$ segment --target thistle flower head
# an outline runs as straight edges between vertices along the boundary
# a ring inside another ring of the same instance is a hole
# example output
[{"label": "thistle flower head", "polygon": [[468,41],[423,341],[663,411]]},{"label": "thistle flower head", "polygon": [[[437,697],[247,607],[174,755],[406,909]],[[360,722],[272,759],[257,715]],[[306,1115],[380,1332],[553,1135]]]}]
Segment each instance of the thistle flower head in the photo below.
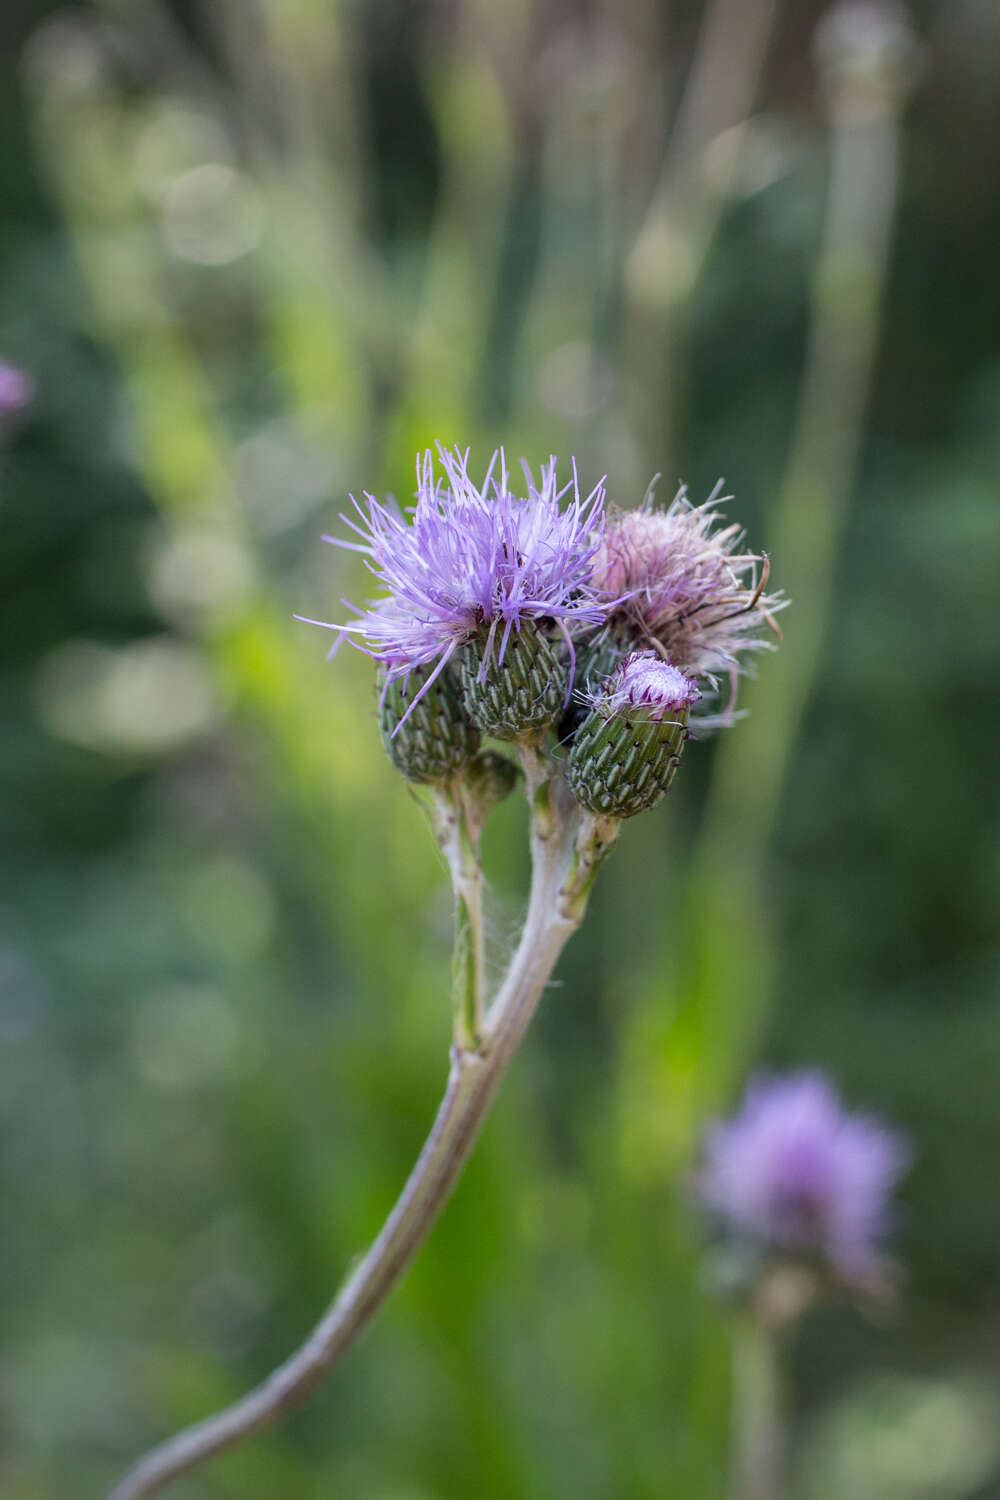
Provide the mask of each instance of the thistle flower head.
[{"label": "thistle flower head", "polygon": [[610,513],[595,568],[595,580],[608,601],[611,629],[635,644],[656,645],[681,671],[711,677],[720,672],[741,670],[745,654],[769,645],[764,633],[782,602],[779,596],[764,594],[768,567],[763,557],[740,550],[743,534],[738,525],[722,525],[715,492],[703,506],[692,505],[683,486],[667,510],[655,509],[650,493],[639,509]]},{"label": "thistle flower head", "polygon": [[600,623],[605,613],[591,585],[593,562],[603,534],[604,485],[581,498],[574,465],[572,482],[559,490],[554,457],[543,468],[537,485],[526,468],[527,495],[513,493],[502,452],[495,453],[480,486],[468,474],[468,454],[438,448],[439,475],[430,451],[418,457],[416,503],[408,514],[365,493],[363,506],[354,500],[355,517],[341,517],[360,540],[324,539],[363,553],[383,593],[345,625],[326,625],[384,665],[389,680],[431,663],[443,664],[476,635],[485,630],[488,641],[484,672],[493,656],[501,665],[511,633],[532,621],[553,622],[563,629]]},{"label": "thistle flower head", "polygon": [[751,1083],[742,1107],[732,1120],[714,1123],[707,1135],[703,1165],[696,1182],[699,1195],[728,1238],[752,1242],[767,1255],[819,1261],[845,1283],[863,1286],[872,1281],[880,1265],[879,1245],[890,1226],[890,1194],[907,1164],[909,1155],[904,1139],[872,1118],[846,1112],[830,1082],[819,1072],[803,1072],[784,1078],[762,1078]]},{"label": "thistle flower head", "polygon": [[635,715],[647,722],[660,722],[685,714],[701,695],[696,681],[652,651],[632,653],[623,660],[598,691],[588,694],[592,707],[604,717],[622,713]]}]

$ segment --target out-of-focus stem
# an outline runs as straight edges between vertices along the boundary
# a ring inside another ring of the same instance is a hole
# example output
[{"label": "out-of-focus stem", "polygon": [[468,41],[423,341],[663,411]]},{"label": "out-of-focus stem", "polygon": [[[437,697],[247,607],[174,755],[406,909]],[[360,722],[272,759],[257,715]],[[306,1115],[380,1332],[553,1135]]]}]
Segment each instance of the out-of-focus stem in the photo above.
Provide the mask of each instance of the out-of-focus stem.
[{"label": "out-of-focus stem", "polygon": [[795,606],[794,625],[782,647],[782,672],[764,674],[746,695],[753,713],[740,735],[721,747],[713,793],[711,832],[732,839],[731,817],[739,804],[742,841],[757,848],[771,827],[794,738],[805,707],[828,622],[836,560],[860,442],[876,353],[898,184],[900,91],[888,80],[880,91],[871,75],[862,101],[850,71],[828,63],[823,71],[830,122],[829,183],[823,238],[813,277],[812,324],[798,415],[784,481],[769,523],[769,547]]},{"label": "out-of-focus stem", "polygon": [[176,1477],[276,1420],[281,1414],[300,1402],[347,1351],[412,1261],[443,1209],[471,1152],[504,1073],[529,1024],[561,950],[580,922],[594,871],[613,843],[615,830],[584,815],[559,777],[550,779],[544,819],[532,818],[533,873],[530,900],[519,945],[492,1005],[483,1018],[480,1041],[472,1050],[453,1045],[447,1088],[436,1119],[412,1173],[377,1239],[344,1283],[332,1305],[303,1344],[259,1386],[229,1408],[184,1431],[145,1456],[114,1490],[109,1500],[145,1500]]},{"label": "out-of-focus stem", "polygon": [[778,1337],[762,1320],[749,1313],[736,1320],[733,1333],[733,1380],[732,1401],[733,1423],[733,1500],[780,1500],[783,1491],[784,1433]]},{"label": "out-of-focus stem", "polygon": [[[779,671],[764,673],[744,693],[750,713],[739,734],[722,738],[701,838],[687,885],[681,932],[685,946],[676,1021],[713,1039],[705,1045],[716,1064],[703,1083],[713,1102],[741,1068],[769,990],[774,959],[767,910],[760,897],[762,863],[801,719],[808,701],[829,621],[835,572],[875,358],[897,192],[900,111],[905,98],[903,68],[882,69],[878,55],[859,55],[866,38],[848,35],[846,56],[823,55],[822,72],[830,120],[829,185],[822,241],[813,277],[812,321],[802,393],[785,476],[767,528],[776,575],[793,602]],[[898,34],[897,53],[913,42],[894,9],[886,12]],[[859,12],[847,5],[828,13],[827,28]],[[878,6],[864,12],[877,31]],[[718,944],[718,930],[727,931],[728,943]]]},{"label": "out-of-focus stem", "polygon": [[713,140],[743,123],[753,106],[777,10],[776,0],[712,0],[707,7],[659,180],[626,265],[626,289],[630,308],[628,328],[630,355],[625,364],[636,373],[635,398],[640,436],[649,452],[657,454],[657,467],[672,472],[672,431],[677,421],[682,368],[683,336],[682,313],[712,244],[725,201],[728,183],[710,182],[704,166],[704,152]]}]

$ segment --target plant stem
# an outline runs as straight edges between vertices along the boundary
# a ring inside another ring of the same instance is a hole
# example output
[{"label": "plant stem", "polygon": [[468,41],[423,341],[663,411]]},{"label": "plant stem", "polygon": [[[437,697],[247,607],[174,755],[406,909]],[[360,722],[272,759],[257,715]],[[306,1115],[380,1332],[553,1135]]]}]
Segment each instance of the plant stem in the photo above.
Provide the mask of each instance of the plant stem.
[{"label": "plant stem", "polygon": [[739,1318],[734,1326],[733,1352],[734,1500],[780,1500],[784,1438],[781,1405],[778,1335],[761,1317],[749,1314]]},{"label": "plant stem", "polygon": [[582,918],[587,892],[597,866],[613,845],[616,826],[584,815],[561,779],[547,772],[544,817],[532,817],[533,872],[530,898],[520,942],[493,1003],[483,1020],[478,1046],[453,1046],[447,1088],[431,1131],[402,1192],[376,1240],[344,1282],[336,1298],[304,1343],[257,1387],[228,1408],[183,1431],[150,1452],[118,1483],[109,1500],[140,1500],[161,1490],[169,1481],[272,1422],[306,1396],[353,1343],[413,1259],[442,1211],[470,1154],[501,1079],[530,1022],[560,952]]},{"label": "plant stem", "polygon": [[437,839],[450,869],[455,900],[455,934],[452,975],[452,989],[455,1045],[461,1050],[474,1050],[482,1033],[485,1002],[485,949],[483,911],[483,879],[478,838],[461,784],[453,783],[449,787],[433,789],[432,818]]}]

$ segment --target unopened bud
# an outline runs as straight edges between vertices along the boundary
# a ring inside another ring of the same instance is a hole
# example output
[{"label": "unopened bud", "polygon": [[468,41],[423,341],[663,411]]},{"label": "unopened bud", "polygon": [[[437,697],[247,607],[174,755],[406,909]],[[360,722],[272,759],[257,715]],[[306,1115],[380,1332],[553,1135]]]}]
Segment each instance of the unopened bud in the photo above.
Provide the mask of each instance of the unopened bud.
[{"label": "unopened bud", "polygon": [[520,773],[518,767],[504,755],[495,751],[483,750],[467,766],[464,773],[466,784],[470,793],[480,805],[487,809],[505,799],[515,788]]},{"label": "unopened bud", "polygon": [[651,652],[629,655],[591,700],[591,710],[574,737],[565,775],[576,798],[593,813],[620,818],[631,817],[655,805],[668,788],[676,772],[686,738],[689,709],[700,695],[695,681]]},{"label": "unopened bud", "polygon": [[462,708],[460,688],[455,676],[448,667],[426,688],[433,666],[422,666],[413,669],[407,676],[394,678],[383,685],[380,707],[380,725],[384,745],[393,762],[407,779],[420,783],[445,783],[463,771],[477,754],[480,739],[479,732],[469,722]]}]

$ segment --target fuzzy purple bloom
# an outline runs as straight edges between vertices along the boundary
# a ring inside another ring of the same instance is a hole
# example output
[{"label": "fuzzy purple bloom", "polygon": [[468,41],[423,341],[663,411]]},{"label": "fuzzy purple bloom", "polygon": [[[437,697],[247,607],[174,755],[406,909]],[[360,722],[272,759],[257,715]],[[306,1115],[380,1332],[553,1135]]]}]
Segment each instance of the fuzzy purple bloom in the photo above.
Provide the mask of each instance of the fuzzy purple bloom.
[{"label": "fuzzy purple bloom", "polygon": [[[737,524],[724,524],[717,491],[701,506],[692,505],[683,486],[667,509],[656,508],[650,490],[640,508],[609,512],[603,543],[596,562],[595,579],[608,601],[608,628],[613,636],[639,647],[653,647],[683,671],[715,681],[718,674],[745,672],[745,656],[770,645],[768,635],[778,635],[772,615],[785,604],[779,595],[766,595],[767,561],[762,556],[740,550],[744,535]],[[716,722],[729,722],[733,705]]]},{"label": "fuzzy purple bloom", "polygon": [[714,1123],[707,1135],[703,1165],[696,1181],[699,1196],[728,1235],[757,1242],[774,1253],[821,1259],[842,1280],[862,1285],[876,1276],[880,1265],[879,1244],[890,1227],[890,1199],[895,1183],[908,1164],[910,1154],[904,1139],[872,1118],[847,1112],[829,1081],[820,1072],[801,1072],[785,1078],[759,1078],[751,1083],[740,1111],[729,1121]]},{"label": "fuzzy purple bloom", "polygon": [[637,652],[626,657],[597,692],[588,696],[590,703],[603,715],[636,712],[649,721],[660,722],[687,711],[701,696],[697,682],[653,652]]},{"label": "fuzzy purple bloom", "polygon": [[347,624],[307,621],[332,630],[385,666],[387,679],[407,676],[414,668],[434,663],[440,671],[473,636],[485,631],[484,671],[494,655],[502,663],[511,632],[531,621],[551,622],[568,638],[571,629],[602,623],[605,611],[592,586],[593,564],[604,530],[604,489],[601,483],[585,498],[581,497],[574,464],[572,482],[558,489],[555,457],[543,466],[537,486],[525,464],[527,495],[519,498],[511,489],[502,450],[495,453],[480,486],[468,475],[468,454],[437,447],[442,476],[437,476],[431,452],[418,456],[416,503],[407,514],[365,492],[363,505],[352,499],[357,516],[341,518],[360,540],[325,537],[327,542],[361,552],[384,593]]}]

